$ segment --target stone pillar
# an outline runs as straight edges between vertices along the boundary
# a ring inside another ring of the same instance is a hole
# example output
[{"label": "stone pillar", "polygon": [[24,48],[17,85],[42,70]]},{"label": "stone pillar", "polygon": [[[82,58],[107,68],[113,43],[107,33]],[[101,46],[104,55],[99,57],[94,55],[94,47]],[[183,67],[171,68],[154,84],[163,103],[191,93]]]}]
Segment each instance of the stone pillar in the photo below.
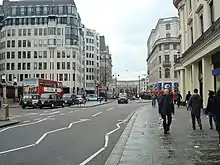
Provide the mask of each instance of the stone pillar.
[{"label": "stone pillar", "polygon": [[208,90],[213,90],[214,92],[214,77],[212,76],[212,72],[213,66],[211,62],[211,58],[210,56],[208,57],[204,57],[202,60],[202,65],[203,81],[203,107],[206,107],[208,98],[208,92],[209,94]]},{"label": "stone pillar", "polygon": [[5,83],[3,86],[3,103],[5,103],[6,105],[7,101],[7,85]]},{"label": "stone pillar", "polygon": [[191,72],[191,68],[190,67],[186,67],[185,70],[185,88],[186,92],[191,91],[191,75],[190,77]]},{"label": "stone pillar", "polygon": [[193,63],[192,66],[192,85],[193,91],[196,87],[199,91],[199,74],[198,63]]},{"label": "stone pillar", "polygon": [[179,84],[179,88],[180,92],[183,97],[185,96],[185,70],[181,69],[183,70],[180,70],[180,76],[179,81],[180,79]]}]

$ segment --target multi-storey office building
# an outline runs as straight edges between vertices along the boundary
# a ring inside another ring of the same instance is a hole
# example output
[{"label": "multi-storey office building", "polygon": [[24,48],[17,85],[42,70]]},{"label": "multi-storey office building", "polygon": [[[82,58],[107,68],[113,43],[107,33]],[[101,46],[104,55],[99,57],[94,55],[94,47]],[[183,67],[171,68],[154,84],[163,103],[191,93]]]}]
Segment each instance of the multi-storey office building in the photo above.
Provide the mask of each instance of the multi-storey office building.
[{"label": "multi-storey office building", "polygon": [[177,59],[178,55],[177,53],[179,49],[180,44],[180,40],[178,39],[179,33],[179,18],[177,17],[171,17],[169,18],[165,18],[159,19],[159,20],[155,28],[151,32],[147,42],[148,51],[147,64],[148,67],[149,85],[151,89],[164,89],[165,85],[168,84],[173,87],[173,90],[178,89],[177,73],[174,70],[174,61]]},{"label": "multi-storey office building", "polygon": [[220,81],[220,44],[220,9],[219,11],[220,1],[218,0],[173,0],[174,5],[178,10],[180,18],[180,31],[181,45],[180,58],[175,66],[179,76],[180,84],[180,90],[184,97],[186,95],[187,91],[191,91],[195,88],[199,89],[200,94],[203,98],[203,104],[205,108],[208,98],[208,90],[217,90],[220,86],[219,87]]},{"label": "multi-storey office building", "polygon": [[0,73],[1,75],[5,74],[7,82],[11,82],[16,77],[19,85],[26,78],[31,78],[36,77],[62,81],[64,86],[66,88],[65,92],[74,92],[79,93],[83,92],[84,77],[84,36],[82,28],[81,19],[78,13],[74,1],[66,0],[46,0],[43,4],[39,1],[23,0],[25,1],[12,1],[4,0],[1,7],[3,11],[2,13],[3,17],[1,31],[0,46]]},{"label": "multi-storey office building", "polygon": [[99,80],[100,76],[100,60],[99,41],[99,34],[94,30],[89,29],[85,28],[85,79],[85,89],[87,94],[93,94],[97,93],[97,89],[96,85]]}]

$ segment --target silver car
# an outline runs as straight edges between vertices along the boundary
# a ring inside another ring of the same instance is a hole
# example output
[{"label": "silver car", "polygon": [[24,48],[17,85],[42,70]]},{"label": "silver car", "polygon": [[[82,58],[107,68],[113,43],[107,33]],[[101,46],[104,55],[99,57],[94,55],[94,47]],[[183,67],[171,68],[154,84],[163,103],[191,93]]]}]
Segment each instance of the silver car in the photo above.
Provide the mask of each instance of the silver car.
[{"label": "silver car", "polygon": [[78,95],[76,96],[77,104],[85,104],[86,103],[86,99],[84,99],[82,95]]}]

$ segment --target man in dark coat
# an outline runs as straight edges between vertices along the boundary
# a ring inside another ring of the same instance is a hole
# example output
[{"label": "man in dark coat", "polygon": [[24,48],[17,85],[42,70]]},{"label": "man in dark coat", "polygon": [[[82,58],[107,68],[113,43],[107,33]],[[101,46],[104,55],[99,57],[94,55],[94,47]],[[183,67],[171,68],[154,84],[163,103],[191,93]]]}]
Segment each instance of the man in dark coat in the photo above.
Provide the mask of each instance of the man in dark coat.
[{"label": "man in dark coat", "polygon": [[185,98],[185,102],[186,104],[187,110],[189,110],[188,107],[188,103],[191,96],[191,94],[189,90],[188,93]]},{"label": "man in dark coat", "polygon": [[180,107],[182,96],[178,90],[177,97],[177,103],[178,109]]},{"label": "man in dark coat", "polygon": [[207,105],[206,110],[206,114],[210,115],[209,116],[210,129],[213,129],[213,118],[215,123],[216,123],[216,118],[214,113],[215,107],[215,100],[214,93],[215,95],[214,91],[209,90],[209,96]]},{"label": "man in dark coat", "polygon": [[172,121],[172,114],[174,114],[174,109],[173,96],[170,94],[168,89],[165,89],[164,91],[164,95],[162,97],[160,101],[161,109],[160,111],[162,119],[163,119],[163,124],[164,134],[168,134],[170,130],[170,126]]},{"label": "man in dark coat", "polygon": [[200,128],[201,131],[202,129],[201,116],[202,100],[201,96],[198,93],[198,89],[194,89],[194,93],[190,98],[188,106],[192,108],[191,109],[192,127],[194,131],[196,128],[195,120],[197,120],[198,124]]}]

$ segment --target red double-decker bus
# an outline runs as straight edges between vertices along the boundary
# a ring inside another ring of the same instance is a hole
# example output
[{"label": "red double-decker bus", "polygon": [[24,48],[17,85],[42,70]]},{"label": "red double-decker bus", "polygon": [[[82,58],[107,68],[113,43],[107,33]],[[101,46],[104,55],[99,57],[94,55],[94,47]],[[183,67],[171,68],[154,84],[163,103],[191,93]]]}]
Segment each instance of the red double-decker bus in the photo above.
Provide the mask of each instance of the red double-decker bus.
[{"label": "red double-decker bus", "polygon": [[63,89],[62,82],[53,80],[50,80],[38,78],[28,78],[23,80],[23,94],[37,94],[41,95],[43,93],[58,93],[60,95],[64,94],[63,93]]}]

